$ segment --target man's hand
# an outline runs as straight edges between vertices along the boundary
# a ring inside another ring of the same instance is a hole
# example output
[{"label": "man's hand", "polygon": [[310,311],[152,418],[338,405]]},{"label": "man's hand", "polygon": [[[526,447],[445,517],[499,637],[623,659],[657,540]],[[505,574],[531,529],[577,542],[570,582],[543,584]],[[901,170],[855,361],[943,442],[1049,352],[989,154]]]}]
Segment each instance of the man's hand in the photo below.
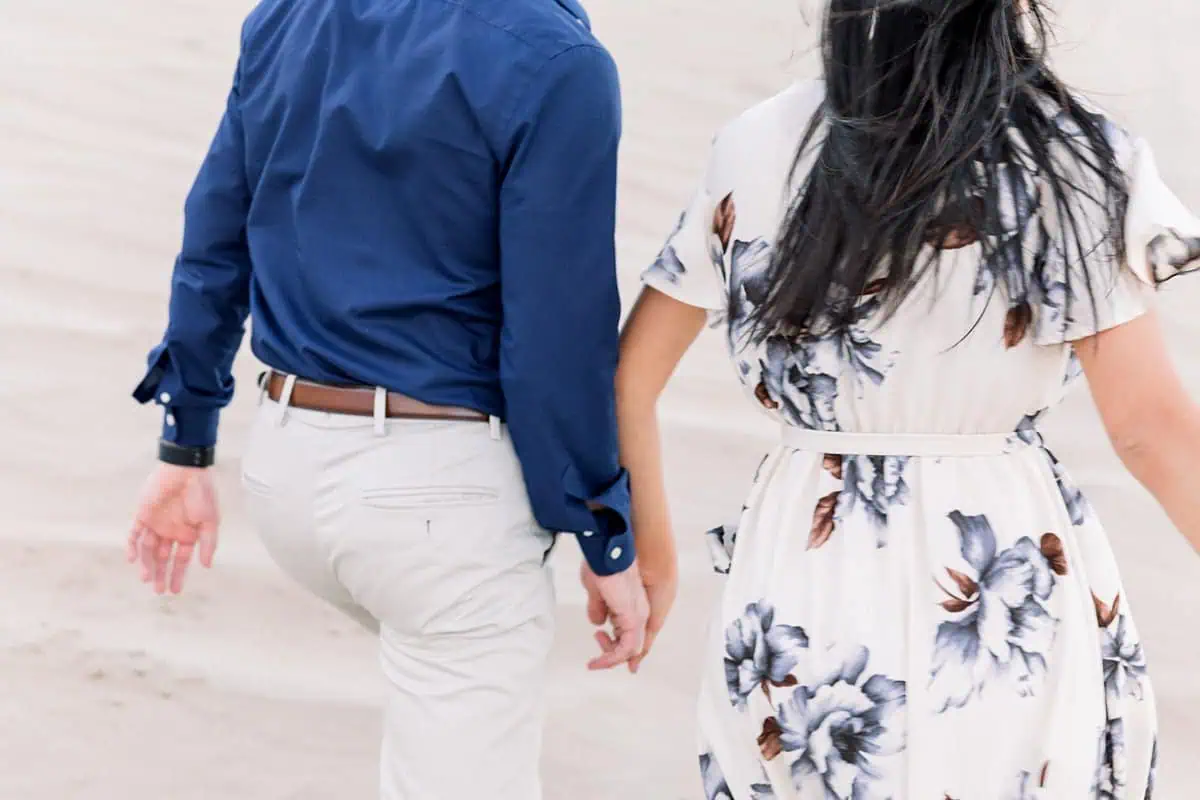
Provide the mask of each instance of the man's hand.
[{"label": "man's hand", "polygon": [[629,663],[641,653],[644,647],[649,610],[646,592],[636,563],[620,574],[599,577],[584,563],[581,569],[581,579],[588,594],[588,618],[594,625],[601,626],[607,621],[611,623],[612,632],[600,630],[594,635],[604,653],[589,662],[588,668],[592,670],[610,669],[624,663]]},{"label": "man's hand", "polygon": [[201,565],[211,567],[217,545],[219,517],[216,494],[207,469],[160,464],[145,485],[129,538],[127,556],[129,563],[140,563],[143,583],[153,582],[156,593],[162,594],[168,591],[177,594],[182,590],[185,575],[197,546]]}]

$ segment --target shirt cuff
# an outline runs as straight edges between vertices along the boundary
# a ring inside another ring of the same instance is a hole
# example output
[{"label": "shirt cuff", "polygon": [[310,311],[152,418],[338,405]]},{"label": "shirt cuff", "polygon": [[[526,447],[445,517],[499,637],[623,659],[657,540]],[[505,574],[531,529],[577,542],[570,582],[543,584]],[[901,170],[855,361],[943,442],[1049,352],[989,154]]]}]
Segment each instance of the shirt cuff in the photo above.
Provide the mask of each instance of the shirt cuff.
[{"label": "shirt cuff", "polygon": [[603,491],[587,496],[574,470],[568,470],[566,485],[569,493],[574,499],[586,502],[591,509],[591,515],[594,525],[590,528],[576,533],[583,555],[592,571],[599,576],[613,575],[624,571],[634,564],[636,555],[629,515],[630,504],[629,481],[627,472],[622,470],[616,479]]},{"label": "shirt cuff", "polygon": [[140,404],[153,403],[163,408],[164,414],[161,436],[163,440],[185,447],[215,447],[220,409],[197,407],[181,408],[175,404],[180,401],[173,393],[180,384],[176,373],[169,369],[169,356],[164,345],[159,345],[150,353],[148,371],[133,392],[134,399]]},{"label": "shirt cuff", "polygon": [[[632,566],[636,557],[633,537],[629,531],[614,535],[606,535],[601,531],[585,531],[576,535],[583,555],[593,573],[599,576],[613,575],[623,572]],[[600,512],[597,516],[597,528],[604,528],[604,523],[599,519],[604,512]]]},{"label": "shirt cuff", "polygon": [[162,439],[184,447],[212,447],[216,444],[219,416],[219,409],[190,409],[174,408],[164,403],[165,412],[162,429]]}]

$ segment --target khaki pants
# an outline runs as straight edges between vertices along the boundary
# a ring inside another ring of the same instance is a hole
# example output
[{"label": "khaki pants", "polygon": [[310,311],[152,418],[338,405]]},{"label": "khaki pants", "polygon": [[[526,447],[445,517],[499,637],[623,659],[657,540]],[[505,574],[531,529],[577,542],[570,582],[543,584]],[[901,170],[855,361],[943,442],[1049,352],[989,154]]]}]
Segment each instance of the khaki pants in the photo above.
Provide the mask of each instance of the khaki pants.
[{"label": "khaki pants", "polygon": [[305,587],[379,634],[382,669],[388,682],[381,764],[381,800],[536,800],[542,796],[538,772],[547,660],[553,636],[554,594],[546,558],[553,540],[533,519],[518,461],[500,427],[478,422],[406,421],[344,416],[287,407],[264,400],[244,462],[243,480],[262,539],[278,565]]}]

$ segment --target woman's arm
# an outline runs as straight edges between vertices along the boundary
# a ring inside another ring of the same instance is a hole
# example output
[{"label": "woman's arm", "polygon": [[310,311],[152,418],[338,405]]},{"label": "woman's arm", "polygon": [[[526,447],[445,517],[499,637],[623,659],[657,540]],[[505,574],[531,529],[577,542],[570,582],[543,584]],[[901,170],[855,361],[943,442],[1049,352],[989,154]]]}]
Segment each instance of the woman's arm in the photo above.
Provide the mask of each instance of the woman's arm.
[{"label": "woman's arm", "polygon": [[704,310],[679,302],[652,288],[647,288],[640,295],[622,333],[616,382],[619,437],[621,462],[630,474],[632,523],[641,570],[651,605],[645,648],[633,665],[635,669],[648,652],[673,603],[676,589],[676,554],[667,501],[657,416],[658,399],[683,356],[702,330],[707,316]]},{"label": "woman's arm", "polygon": [[1076,343],[1076,349],[1110,440],[1125,466],[1153,495],[1196,550],[1200,548],[1200,407],[1189,397],[1171,363],[1157,316],[1154,312]]}]

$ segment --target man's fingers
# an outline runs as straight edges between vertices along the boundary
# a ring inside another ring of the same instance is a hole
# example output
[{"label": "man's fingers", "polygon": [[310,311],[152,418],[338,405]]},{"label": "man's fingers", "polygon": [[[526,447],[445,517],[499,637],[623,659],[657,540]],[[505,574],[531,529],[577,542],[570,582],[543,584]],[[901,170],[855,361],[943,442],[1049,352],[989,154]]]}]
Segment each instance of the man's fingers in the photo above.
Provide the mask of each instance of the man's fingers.
[{"label": "man's fingers", "polygon": [[641,638],[640,633],[633,631],[618,631],[617,643],[612,646],[614,647],[599,658],[600,669],[610,669],[626,662],[636,655],[641,645]]},{"label": "man's fingers", "polygon": [[170,591],[174,594],[179,594],[182,590],[186,574],[195,548],[190,544],[181,544],[176,548],[170,578]]},{"label": "man's fingers", "polygon": [[139,522],[135,522],[127,542],[127,562],[131,564],[135,563],[138,559],[139,551],[139,543],[144,530],[143,526]]},{"label": "man's fingers", "polygon": [[202,566],[209,569],[214,561],[218,540],[218,526],[216,520],[201,523],[198,530],[199,559]]},{"label": "man's fingers", "polygon": [[609,669],[622,662],[614,659],[614,654],[617,650],[619,642],[606,631],[597,631],[594,636],[602,651],[601,655],[589,660],[588,669],[593,671]]},{"label": "man's fingers", "polygon": [[608,668],[603,666],[605,658],[615,649],[617,642],[605,631],[601,630],[594,633],[594,638],[601,649],[602,655],[594,658],[589,661],[587,666],[589,670],[596,670]]},{"label": "man's fingers", "polygon": [[159,542],[159,538],[152,531],[146,530],[140,538],[139,544],[142,578],[143,583],[150,582],[154,576],[156,555]]},{"label": "man's fingers", "polygon": [[156,559],[154,575],[155,591],[159,594],[165,593],[167,588],[168,570],[170,565],[172,552],[175,543],[168,539],[163,539],[159,542],[155,558]]},{"label": "man's fingers", "polygon": [[[589,663],[589,668],[595,670],[610,669],[628,661],[639,653],[643,643],[645,633],[644,622],[634,624],[617,620],[614,624],[617,639],[603,654]],[[611,643],[612,641],[608,634],[601,632]]]},{"label": "man's fingers", "polygon": [[608,607],[599,591],[589,586],[587,592],[588,598],[587,613],[589,621],[594,625],[602,625],[608,619]]}]

